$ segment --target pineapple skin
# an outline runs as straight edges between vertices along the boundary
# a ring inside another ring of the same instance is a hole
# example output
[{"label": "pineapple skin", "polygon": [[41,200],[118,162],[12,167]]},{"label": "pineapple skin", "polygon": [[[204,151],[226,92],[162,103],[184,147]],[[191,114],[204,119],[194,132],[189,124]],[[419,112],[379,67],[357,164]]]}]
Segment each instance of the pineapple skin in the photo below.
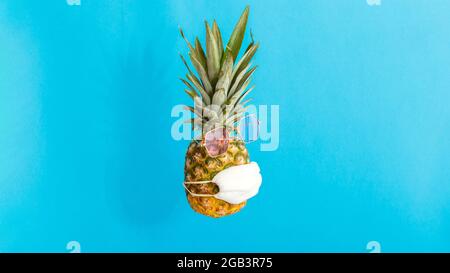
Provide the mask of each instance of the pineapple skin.
[{"label": "pineapple skin", "polygon": [[[217,157],[210,157],[207,152],[205,147],[194,141],[191,142],[186,153],[184,175],[185,173],[185,181],[191,182],[198,181],[207,181],[212,180],[217,173],[229,167],[239,165],[250,163],[249,155],[244,143],[238,140],[233,140],[229,143],[227,152]],[[245,206],[246,202],[238,204],[231,204],[225,201],[217,199],[213,197],[195,197],[185,191],[190,205],[193,210],[201,214],[212,217],[217,218],[233,214],[239,211]],[[212,182],[207,184],[187,185],[190,191],[194,193],[209,194],[216,194],[219,190],[218,186]]]}]

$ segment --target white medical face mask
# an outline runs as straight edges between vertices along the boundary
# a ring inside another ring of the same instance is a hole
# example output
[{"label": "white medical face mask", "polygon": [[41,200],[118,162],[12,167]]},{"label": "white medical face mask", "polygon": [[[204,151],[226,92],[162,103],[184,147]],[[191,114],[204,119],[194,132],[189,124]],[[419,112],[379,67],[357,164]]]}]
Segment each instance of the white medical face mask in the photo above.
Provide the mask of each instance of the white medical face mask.
[{"label": "white medical face mask", "polygon": [[[249,199],[257,194],[262,182],[262,177],[260,173],[260,168],[256,162],[252,162],[247,164],[230,167],[222,171],[215,175],[212,181],[207,181],[185,182],[183,184],[185,188],[192,196],[199,197],[214,197],[232,204],[239,204]],[[188,189],[186,185],[193,184],[205,184],[207,183],[213,183],[217,184],[219,188],[219,192],[215,194],[199,194],[193,193]]]}]

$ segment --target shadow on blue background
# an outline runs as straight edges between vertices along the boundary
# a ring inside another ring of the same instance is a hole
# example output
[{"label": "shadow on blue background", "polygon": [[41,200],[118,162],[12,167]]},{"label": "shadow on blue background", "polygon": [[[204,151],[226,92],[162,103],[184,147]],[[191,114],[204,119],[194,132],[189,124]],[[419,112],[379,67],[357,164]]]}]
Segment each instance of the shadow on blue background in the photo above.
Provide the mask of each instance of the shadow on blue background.
[{"label": "shadow on blue background", "polygon": [[367,252],[366,245],[369,241],[379,241],[384,252],[450,251],[450,141],[449,79],[450,63],[448,16],[450,5],[449,1],[382,1],[381,6],[370,6],[364,1],[247,1],[251,6],[249,25],[262,45],[254,60],[260,67],[255,76],[254,104],[280,105],[280,147],[274,152],[260,152],[258,142],[248,145],[252,158],[260,164],[264,179],[261,191],[240,214],[220,219],[210,219],[194,213],[188,206],[181,186],[186,142],[173,140],[169,132],[175,119],[170,116],[172,106],[189,102],[178,79],[186,72],[177,55],[188,50],[178,34],[178,26],[182,26],[189,38],[199,35],[203,39],[203,20],[216,18],[226,38],[245,5],[240,1],[81,1],[81,6],[69,6],[62,0],[49,3],[42,1],[11,0],[0,2],[0,206],[0,251],[40,251],[65,252],[68,241],[79,241],[83,251],[195,252],[199,251],[344,252]]}]

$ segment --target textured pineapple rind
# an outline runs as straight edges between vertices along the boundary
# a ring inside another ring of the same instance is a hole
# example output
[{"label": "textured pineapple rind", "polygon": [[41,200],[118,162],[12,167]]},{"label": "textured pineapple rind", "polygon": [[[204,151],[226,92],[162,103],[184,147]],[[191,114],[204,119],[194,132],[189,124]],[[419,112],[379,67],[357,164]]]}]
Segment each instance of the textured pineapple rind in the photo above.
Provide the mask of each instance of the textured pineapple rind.
[{"label": "textured pineapple rind", "polygon": [[[250,162],[249,155],[244,143],[242,141],[234,140],[229,142],[228,151],[224,154],[214,158],[209,156],[204,146],[201,145],[194,141],[191,142],[186,153],[185,164],[185,180],[190,182],[199,181],[212,180],[217,173],[229,167],[248,163]],[[204,215],[216,218],[233,214],[239,211],[245,206],[246,202],[238,204],[231,204],[225,201],[217,199],[213,197],[194,197],[186,191],[187,198],[190,205],[193,210]],[[196,184],[187,185],[190,191],[194,193],[207,194],[216,194],[219,190],[217,185],[213,183],[194,185]]]}]

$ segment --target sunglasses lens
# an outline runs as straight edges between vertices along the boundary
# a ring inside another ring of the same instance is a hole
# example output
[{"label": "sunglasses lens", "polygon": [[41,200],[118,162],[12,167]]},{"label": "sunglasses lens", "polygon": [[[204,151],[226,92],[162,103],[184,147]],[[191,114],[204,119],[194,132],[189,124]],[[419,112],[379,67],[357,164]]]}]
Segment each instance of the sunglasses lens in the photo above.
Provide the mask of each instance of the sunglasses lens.
[{"label": "sunglasses lens", "polygon": [[229,139],[228,138],[227,130],[224,128],[219,128],[213,130],[209,132],[205,135],[205,146],[210,156],[217,156],[222,154],[226,152],[228,148]]},{"label": "sunglasses lens", "polygon": [[239,121],[238,125],[238,129],[241,137],[243,141],[247,143],[252,142],[257,140],[259,136],[259,123],[258,119],[254,116],[246,116]]}]

